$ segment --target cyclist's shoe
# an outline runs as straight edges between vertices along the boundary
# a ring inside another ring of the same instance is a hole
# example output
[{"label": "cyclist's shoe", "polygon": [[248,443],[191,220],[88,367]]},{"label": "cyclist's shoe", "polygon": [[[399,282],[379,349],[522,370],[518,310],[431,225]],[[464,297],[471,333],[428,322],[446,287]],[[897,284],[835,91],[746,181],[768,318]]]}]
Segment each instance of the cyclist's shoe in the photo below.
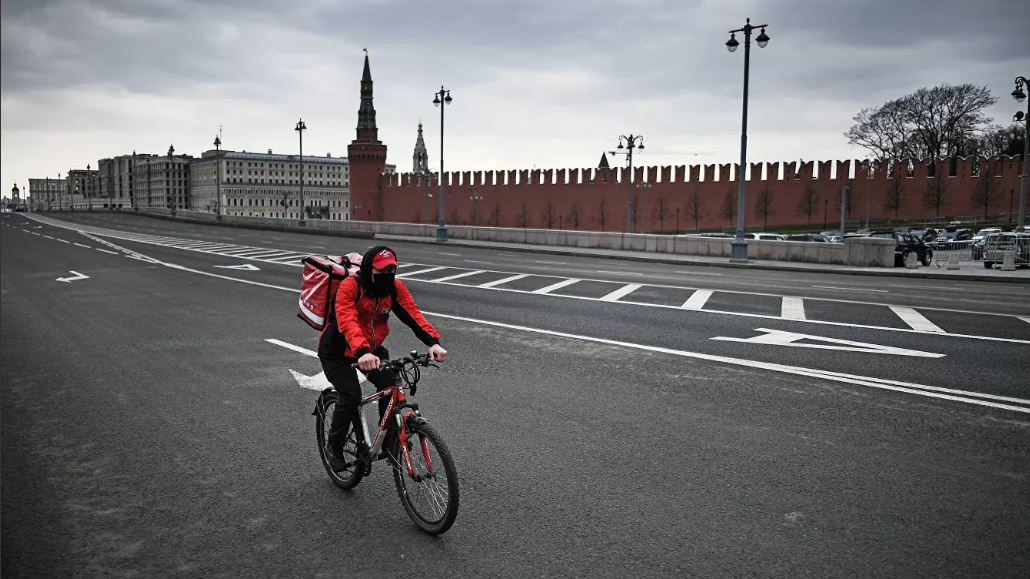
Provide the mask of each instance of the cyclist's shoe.
[{"label": "cyclist's shoe", "polygon": [[334,472],[338,472],[346,470],[350,465],[344,456],[342,450],[334,450],[328,443],[324,448],[325,457],[330,467]]},{"label": "cyclist's shoe", "polygon": [[372,462],[369,453],[370,449],[367,444],[363,442],[359,442],[357,448],[357,457],[353,464],[355,471],[361,470],[363,472],[363,476],[368,476],[371,471],[371,464]]}]

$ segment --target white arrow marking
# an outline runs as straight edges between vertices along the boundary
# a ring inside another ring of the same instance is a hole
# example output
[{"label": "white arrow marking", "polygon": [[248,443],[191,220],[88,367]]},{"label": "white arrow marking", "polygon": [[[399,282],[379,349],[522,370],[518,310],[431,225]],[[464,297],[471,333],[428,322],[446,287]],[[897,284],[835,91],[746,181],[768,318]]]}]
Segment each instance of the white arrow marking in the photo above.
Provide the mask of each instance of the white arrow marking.
[{"label": "white arrow marking", "polygon": [[[713,337],[712,340],[806,348],[847,351],[868,353],[887,354],[916,357],[937,358],[944,357],[944,354],[940,354],[867,343],[768,329],[760,328],[755,330],[766,334],[749,338]],[[820,342],[825,344],[798,343],[801,339]]]},{"label": "white arrow marking", "polygon": [[328,388],[332,388],[325,376],[323,371],[311,376],[307,376],[294,370],[290,369],[292,375],[300,387],[313,390],[320,392]]},{"label": "white arrow marking", "polygon": [[76,281],[85,279],[89,279],[89,276],[73,271],[69,271],[77,277],[57,278],[56,281],[69,283],[73,281]]},{"label": "white arrow marking", "polygon": [[219,268],[240,270],[251,271],[259,271],[259,268],[251,264],[247,263],[248,264],[237,265],[233,265],[213,266]]}]

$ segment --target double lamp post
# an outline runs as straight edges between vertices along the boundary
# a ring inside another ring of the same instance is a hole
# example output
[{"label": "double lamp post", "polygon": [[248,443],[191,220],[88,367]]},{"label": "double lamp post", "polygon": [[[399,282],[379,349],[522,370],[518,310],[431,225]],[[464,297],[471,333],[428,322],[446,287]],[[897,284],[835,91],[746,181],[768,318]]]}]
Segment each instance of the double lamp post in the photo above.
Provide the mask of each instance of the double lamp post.
[{"label": "double lamp post", "polygon": [[[1022,169],[1021,192],[1018,219],[1016,230],[1020,232],[1025,231],[1025,218],[1027,191],[1028,167],[1028,154],[1030,154],[1030,135],[1026,134],[1030,131],[1024,130],[1024,147],[1022,163]],[[1010,94],[1016,101],[1022,103],[1026,98],[1024,87],[1030,89],[1030,82],[1026,77],[1020,76],[1015,79],[1015,90]],[[1028,102],[1028,109],[1026,113],[1022,111],[1018,111],[1015,115],[1013,120],[1024,124],[1025,129],[1030,129],[1030,102]]]},{"label": "double lamp post", "polygon": [[437,241],[447,241],[447,232],[445,226],[444,215],[444,125],[444,111],[447,105],[451,104],[452,99],[448,91],[442,85],[440,91],[434,94],[433,105],[440,108],[441,115],[440,136],[441,141],[440,150],[441,160],[440,158],[439,183],[439,223],[437,233]]}]

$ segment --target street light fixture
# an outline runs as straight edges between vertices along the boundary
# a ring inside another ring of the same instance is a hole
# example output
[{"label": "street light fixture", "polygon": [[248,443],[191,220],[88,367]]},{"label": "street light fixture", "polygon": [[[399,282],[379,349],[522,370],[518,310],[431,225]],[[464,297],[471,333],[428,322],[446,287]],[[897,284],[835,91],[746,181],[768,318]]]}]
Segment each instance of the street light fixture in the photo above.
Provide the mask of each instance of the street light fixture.
[{"label": "street light fixture", "polygon": [[478,201],[483,199],[482,195],[478,193],[474,193],[469,199],[474,201],[474,226],[478,228]]},{"label": "street light fixture", "polygon": [[[1024,147],[1022,165],[1021,193],[1018,220],[1018,224],[1015,230],[1020,232],[1025,231],[1025,217],[1027,190],[1028,155],[1030,155],[1030,135],[1026,134],[1030,131],[1024,130]],[[1020,76],[1015,79],[1015,89],[1011,94],[1016,101],[1021,103],[1026,99],[1026,95],[1023,89],[1030,84],[1026,77]],[[1028,109],[1026,113],[1019,111],[1013,119],[1017,122],[1023,122],[1025,128],[1030,128],[1030,103],[1028,103]]]},{"label": "street light fixture", "polygon": [[738,172],[739,189],[738,200],[738,221],[735,239],[732,243],[732,252],[730,261],[734,263],[747,263],[747,244],[744,237],[745,188],[748,95],[749,75],[750,37],[755,28],[761,29],[756,41],[760,48],[764,48],[768,44],[769,38],[765,31],[766,25],[751,25],[749,17],[744,27],[740,29],[730,31],[731,37],[726,43],[727,48],[730,52],[734,52],[740,43],[735,39],[735,32],[743,32],[745,38],[743,100],[743,105],[740,160]]},{"label": "street light fixture", "polygon": [[173,218],[177,216],[177,201],[173,195],[172,184],[172,166],[174,150],[174,147],[170,145],[168,152],[169,163],[166,183],[166,187],[171,208],[171,215]]},{"label": "street light fixture", "polygon": [[440,91],[434,94],[433,105],[440,108],[441,114],[440,137],[441,141],[440,152],[441,157],[440,168],[439,193],[439,224],[437,234],[437,241],[447,241],[447,233],[444,221],[444,115],[445,105],[451,104],[452,100],[448,89],[447,91],[442,84]]},{"label": "street light fixture", "polygon": [[[630,134],[629,136],[620,136],[617,149],[621,150],[625,149],[625,153],[611,151],[611,155],[620,154],[625,154],[627,157],[627,164],[629,172],[627,180],[628,195],[627,202],[626,233],[632,233],[632,214],[633,160],[633,149],[644,149],[643,136]],[[623,144],[624,140],[626,144]]]},{"label": "street light fixture", "polygon": [[87,173],[89,180],[89,186],[87,189],[88,211],[92,212],[92,196],[94,193],[95,181],[94,176],[91,171],[91,167],[90,164],[87,164]]},{"label": "street light fixture", "polygon": [[222,200],[220,190],[222,165],[220,151],[221,140],[219,136],[215,136],[214,145],[216,148],[216,184],[217,208],[216,221],[222,221]]},{"label": "street light fixture", "polygon": [[304,189],[303,156],[303,131],[307,129],[306,125],[301,118],[296,125],[294,129],[298,132],[299,138],[299,190],[300,212],[299,226],[302,227],[306,226],[305,219]]}]

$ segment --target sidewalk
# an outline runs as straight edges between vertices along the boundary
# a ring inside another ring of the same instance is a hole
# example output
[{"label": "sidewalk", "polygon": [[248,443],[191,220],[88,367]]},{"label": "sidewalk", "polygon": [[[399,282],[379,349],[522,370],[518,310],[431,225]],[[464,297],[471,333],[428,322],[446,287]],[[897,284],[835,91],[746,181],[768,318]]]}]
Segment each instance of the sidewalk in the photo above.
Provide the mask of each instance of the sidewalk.
[{"label": "sidewalk", "polygon": [[[731,264],[727,258],[718,256],[695,256],[637,251],[545,246],[517,243],[463,240],[447,240],[446,246],[504,250],[567,256],[592,257],[664,264],[800,272],[930,279],[1023,283],[1030,284],[1030,269],[1017,269],[1013,271],[1002,271],[998,269],[985,269],[980,262],[960,262],[960,270],[947,270],[942,266],[933,265],[912,270],[903,267],[889,268],[856,267],[816,263],[759,260],[754,260],[747,264]],[[432,238],[377,234],[375,239],[412,243],[444,245]]]}]

